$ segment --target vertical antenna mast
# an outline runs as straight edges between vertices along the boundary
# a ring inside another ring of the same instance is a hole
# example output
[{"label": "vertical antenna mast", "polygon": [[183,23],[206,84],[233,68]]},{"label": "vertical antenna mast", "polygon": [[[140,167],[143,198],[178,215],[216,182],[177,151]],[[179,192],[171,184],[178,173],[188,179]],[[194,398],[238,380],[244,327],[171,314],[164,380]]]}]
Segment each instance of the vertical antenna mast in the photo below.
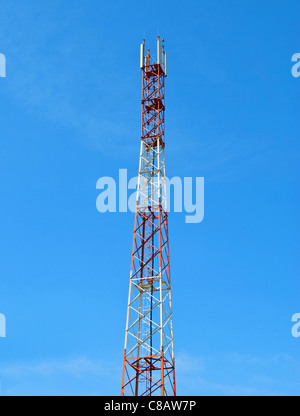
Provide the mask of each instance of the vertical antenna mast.
[{"label": "vertical antenna mast", "polygon": [[138,184],[131,265],[129,294],[127,316],[121,395],[146,396],[176,396],[174,347],[171,294],[168,225],[165,161],[165,97],[166,55],[159,36],[157,42],[157,60],[150,56],[150,50],[145,57],[145,40],[141,46],[140,66],[143,71],[142,116],[141,150],[140,154]]}]

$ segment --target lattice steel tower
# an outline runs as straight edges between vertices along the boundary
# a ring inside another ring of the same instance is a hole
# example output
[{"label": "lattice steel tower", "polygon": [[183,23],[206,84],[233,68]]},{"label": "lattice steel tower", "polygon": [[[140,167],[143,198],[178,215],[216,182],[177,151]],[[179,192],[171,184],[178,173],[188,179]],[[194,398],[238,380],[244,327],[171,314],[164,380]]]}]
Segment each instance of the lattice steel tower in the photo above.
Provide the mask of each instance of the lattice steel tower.
[{"label": "lattice steel tower", "polygon": [[157,55],[154,59],[150,54],[150,50],[145,57],[145,40],[141,46],[141,57],[140,66],[143,72],[142,113],[142,126],[138,184],[129,290],[122,383],[121,395],[148,396],[156,395],[165,396],[176,396],[174,348],[172,316],[170,270],[165,159],[165,78],[167,74],[167,66],[166,53],[158,36],[157,45]]}]

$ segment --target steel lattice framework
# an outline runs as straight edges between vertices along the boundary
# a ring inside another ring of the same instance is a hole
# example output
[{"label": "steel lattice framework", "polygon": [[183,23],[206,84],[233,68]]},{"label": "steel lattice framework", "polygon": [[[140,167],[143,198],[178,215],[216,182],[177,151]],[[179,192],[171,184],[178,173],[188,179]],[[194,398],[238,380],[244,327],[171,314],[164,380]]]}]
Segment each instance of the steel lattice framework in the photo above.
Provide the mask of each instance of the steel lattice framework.
[{"label": "steel lattice framework", "polygon": [[165,96],[166,54],[158,37],[158,51],[156,61],[149,53],[144,57],[144,50],[145,40],[141,46],[141,67],[143,71],[142,114],[142,129],[138,184],[134,231],[126,328],[122,384],[122,395],[146,396],[159,395],[176,395],[175,376],[174,346],[172,316],[170,270],[165,159]]}]

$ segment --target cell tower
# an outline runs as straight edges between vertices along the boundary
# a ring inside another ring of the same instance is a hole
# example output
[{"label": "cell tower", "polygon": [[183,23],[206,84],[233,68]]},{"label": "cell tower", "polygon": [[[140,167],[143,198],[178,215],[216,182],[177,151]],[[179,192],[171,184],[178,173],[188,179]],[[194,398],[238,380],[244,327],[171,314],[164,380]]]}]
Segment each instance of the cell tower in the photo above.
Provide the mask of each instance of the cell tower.
[{"label": "cell tower", "polygon": [[150,50],[145,57],[145,40],[141,46],[141,55],[140,66],[143,72],[142,111],[142,127],[138,182],[129,292],[121,395],[146,396],[176,396],[175,379],[174,342],[173,335],[170,271],[167,204],[165,161],[165,78],[167,74],[167,57],[159,37],[157,43],[157,58],[150,56]]}]

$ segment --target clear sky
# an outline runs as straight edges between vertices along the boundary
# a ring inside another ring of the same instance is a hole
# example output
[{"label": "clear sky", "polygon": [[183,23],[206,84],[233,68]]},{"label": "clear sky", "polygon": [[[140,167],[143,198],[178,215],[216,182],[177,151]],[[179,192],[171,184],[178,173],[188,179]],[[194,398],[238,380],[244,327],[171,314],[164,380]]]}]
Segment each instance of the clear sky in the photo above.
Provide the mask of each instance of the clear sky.
[{"label": "clear sky", "polygon": [[0,249],[0,310],[7,318],[7,339],[0,338],[0,374],[3,395],[120,395],[120,389],[134,214],[130,213],[99,214],[96,209],[96,182],[102,176],[118,177],[119,168],[128,169],[129,175],[136,176],[138,167],[141,109],[141,73],[139,67],[139,45],[144,36],[153,51],[157,34],[164,36],[168,59],[168,77],[166,81],[166,155],[168,176],[205,177],[205,220],[199,224],[185,224],[184,214],[171,213],[169,219],[171,266],[178,395],[298,395],[300,391],[300,339],[291,337],[292,315],[299,312],[299,103],[300,79],[291,76],[292,55],[300,52],[299,33],[299,1],[243,0],[167,0],[153,4],[138,1],[54,0],[0,0],[0,53],[6,54],[8,78],[0,78]]}]

